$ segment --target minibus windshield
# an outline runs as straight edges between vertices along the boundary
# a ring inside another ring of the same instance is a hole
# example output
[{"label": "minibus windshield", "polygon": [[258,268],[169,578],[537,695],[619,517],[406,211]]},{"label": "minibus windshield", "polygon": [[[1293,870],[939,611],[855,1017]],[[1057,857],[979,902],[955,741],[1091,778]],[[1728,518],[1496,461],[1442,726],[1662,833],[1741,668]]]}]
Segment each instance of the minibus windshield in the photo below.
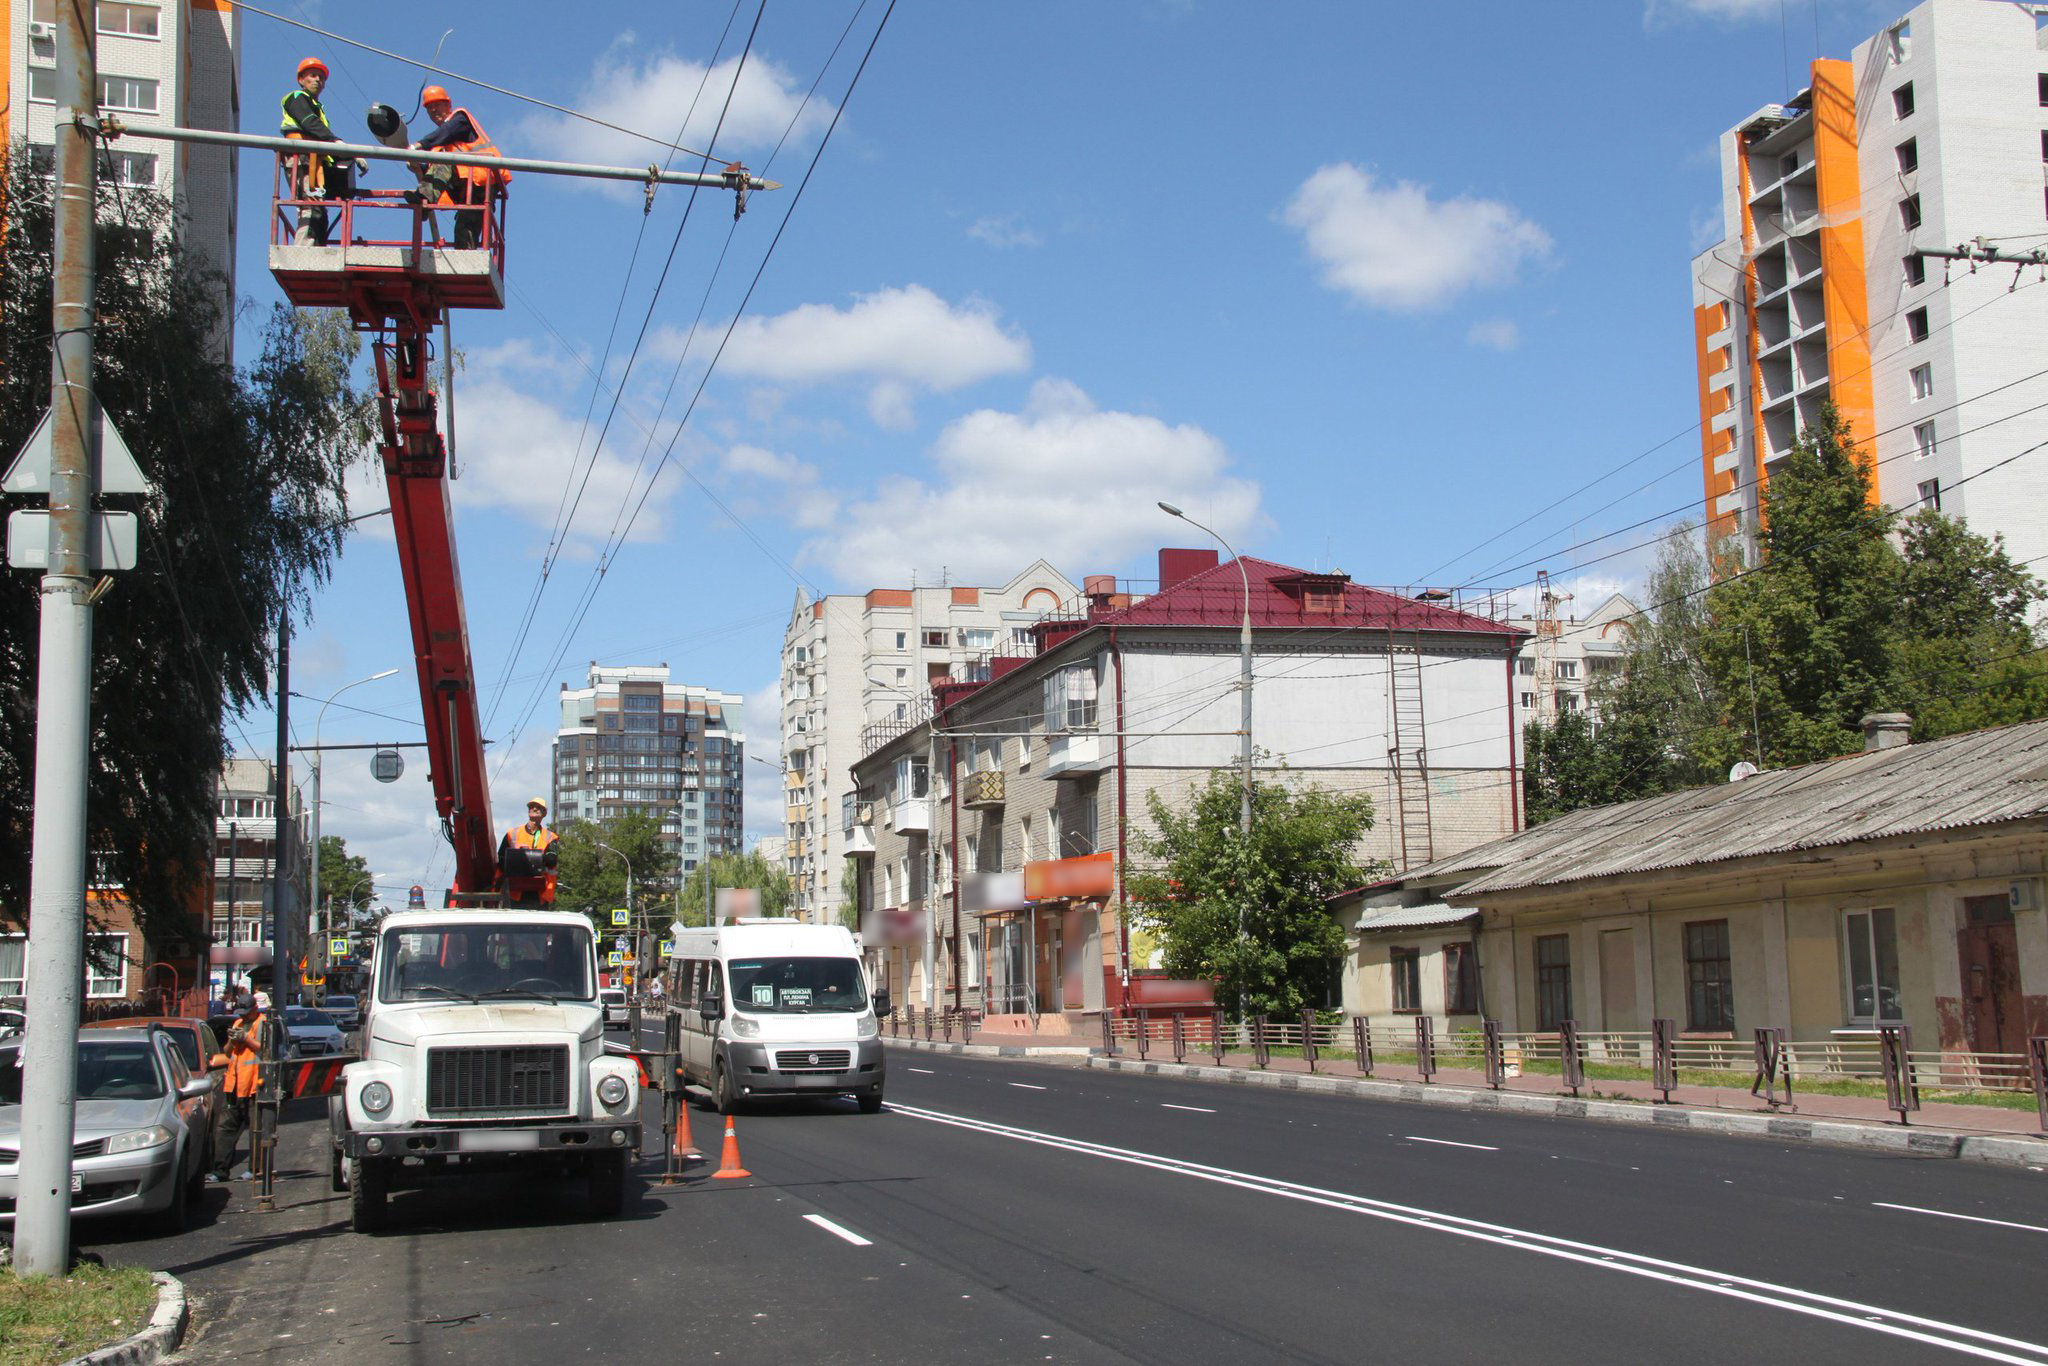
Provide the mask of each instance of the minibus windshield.
[{"label": "minibus windshield", "polygon": [[734,1006],[750,1012],[785,1013],[850,1013],[865,1010],[868,1004],[864,980],[858,961],[850,957],[790,957],[729,960],[727,966]]}]

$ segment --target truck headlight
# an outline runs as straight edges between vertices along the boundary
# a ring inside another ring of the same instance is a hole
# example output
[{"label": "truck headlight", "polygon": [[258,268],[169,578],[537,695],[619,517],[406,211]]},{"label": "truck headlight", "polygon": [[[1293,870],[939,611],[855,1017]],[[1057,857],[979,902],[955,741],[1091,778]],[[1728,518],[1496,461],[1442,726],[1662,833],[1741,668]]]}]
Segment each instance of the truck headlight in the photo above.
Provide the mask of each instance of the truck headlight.
[{"label": "truck headlight", "polygon": [[388,1085],[380,1081],[372,1081],[364,1086],[359,1096],[360,1101],[366,1111],[373,1115],[381,1116],[390,1110],[393,1102],[392,1092]]},{"label": "truck headlight", "polygon": [[608,1075],[599,1082],[597,1088],[598,1099],[606,1106],[615,1108],[623,1104],[628,1098],[629,1088],[625,1080],[617,1075]]},{"label": "truck headlight", "polygon": [[754,1038],[760,1036],[760,1025],[758,1021],[735,1012],[730,1019],[733,1034],[737,1037],[746,1038]]},{"label": "truck headlight", "polygon": [[168,1143],[174,1139],[171,1131],[165,1126],[153,1126],[148,1128],[132,1131],[115,1136],[108,1141],[105,1150],[108,1155],[138,1151]]},{"label": "truck headlight", "polygon": [[857,1038],[863,1040],[877,1037],[879,1032],[878,1022],[873,1012],[869,1012],[860,1017],[857,1023]]}]

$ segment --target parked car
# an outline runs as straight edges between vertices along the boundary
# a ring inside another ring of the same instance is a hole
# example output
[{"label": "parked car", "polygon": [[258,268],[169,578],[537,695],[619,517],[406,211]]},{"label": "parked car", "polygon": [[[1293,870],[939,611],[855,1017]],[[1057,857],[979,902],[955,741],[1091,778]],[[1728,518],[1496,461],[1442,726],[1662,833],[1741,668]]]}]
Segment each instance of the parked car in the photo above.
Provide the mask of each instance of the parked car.
[{"label": "parked car", "polygon": [[343,994],[326,996],[319,1008],[330,1017],[343,1032],[352,1032],[358,1029],[361,1023],[359,1001],[356,996]]},{"label": "parked car", "polygon": [[21,1011],[9,1008],[0,1008],[0,1038],[20,1034],[26,1028],[26,1015]]},{"label": "parked car", "polygon": [[[212,1059],[221,1053],[220,1035],[207,1021],[186,1017],[145,1017],[93,1022],[81,1027],[90,1030],[119,1029],[147,1027],[162,1031],[171,1039],[187,1069],[194,1076],[214,1075],[217,1081],[224,1068],[212,1066]],[[204,1119],[210,1135],[221,1094],[218,1086],[204,1097]]]},{"label": "parked car", "polygon": [[629,1024],[629,1006],[626,992],[620,988],[601,988],[599,994],[603,1010],[604,1028],[608,1030],[613,1028],[626,1029]]},{"label": "parked car", "polygon": [[[71,1184],[73,1218],[152,1213],[167,1231],[181,1230],[188,1221],[191,1202],[201,1197],[211,1160],[210,1131],[203,1102],[215,1092],[214,1078],[190,1073],[169,1033],[155,1028],[80,1030]],[[21,1040],[0,1041],[0,1223],[13,1224],[18,1199],[22,1093]]]},{"label": "parked car", "polygon": [[343,1033],[332,1016],[321,1010],[305,1007],[286,1007],[282,1020],[288,1037],[290,1056],[302,1058],[326,1056],[346,1051]]}]

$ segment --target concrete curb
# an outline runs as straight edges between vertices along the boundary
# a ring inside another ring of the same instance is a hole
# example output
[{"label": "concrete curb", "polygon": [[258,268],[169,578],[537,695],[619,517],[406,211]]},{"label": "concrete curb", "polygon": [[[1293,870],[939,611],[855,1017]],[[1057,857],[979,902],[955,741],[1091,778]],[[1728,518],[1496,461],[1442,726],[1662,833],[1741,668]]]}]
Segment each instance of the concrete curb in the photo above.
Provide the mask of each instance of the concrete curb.
[{"label": "concrete curb", "polygon": [[1904,1156],[1958,1159],[2048,1171],[2048,1141],[2020,1136],[1965,1134],[1952,1131],[1762,1113],[1745,1113],[1652,1104],[1578,1099],[1565,1096],[1286,1072],[1273,1072],[1095,1056],[1086,1065],[1111,1070],[1312,1093],[1623,1124],[1824,1145]]},{"label": "concrete curb", "polygon": [[151,1276],[158,1289],[157,1305],[148,1327],[126,1339],[70,1360],[63,1366],[153,1366],[177,1350],[182,1342],[189,1319],[187,1299],[183,1283],[168,1273],[156,1272]]},{"label": "concrete curb", "polygon": [[1085,1063],[1097,1051],[1085,1045],[1000,1045],[944,1042],[905,1038],[894,1038],[883,1035],[884,1046],[959,1056],[990,1058],[1026,1058],[1043,1061],[1068,1060]]}]

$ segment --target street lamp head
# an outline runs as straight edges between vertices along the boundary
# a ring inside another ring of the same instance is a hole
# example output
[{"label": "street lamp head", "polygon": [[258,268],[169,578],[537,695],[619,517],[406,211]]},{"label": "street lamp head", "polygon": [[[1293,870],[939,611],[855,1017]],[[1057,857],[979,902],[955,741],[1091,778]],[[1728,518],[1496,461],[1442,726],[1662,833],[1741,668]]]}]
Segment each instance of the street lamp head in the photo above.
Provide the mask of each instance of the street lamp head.
[{"label": "street lamp head", "polygon": [[1180,508],[1170,503],[1160,500],[1157,505],[1161,510],[1172,516],[1180,518],[1185,516]]},{"label": "street lamp head", "polygon": [[377,681],[397,674],[399,670],[395,668],[390,668],[372,675],[366,681]]}]

